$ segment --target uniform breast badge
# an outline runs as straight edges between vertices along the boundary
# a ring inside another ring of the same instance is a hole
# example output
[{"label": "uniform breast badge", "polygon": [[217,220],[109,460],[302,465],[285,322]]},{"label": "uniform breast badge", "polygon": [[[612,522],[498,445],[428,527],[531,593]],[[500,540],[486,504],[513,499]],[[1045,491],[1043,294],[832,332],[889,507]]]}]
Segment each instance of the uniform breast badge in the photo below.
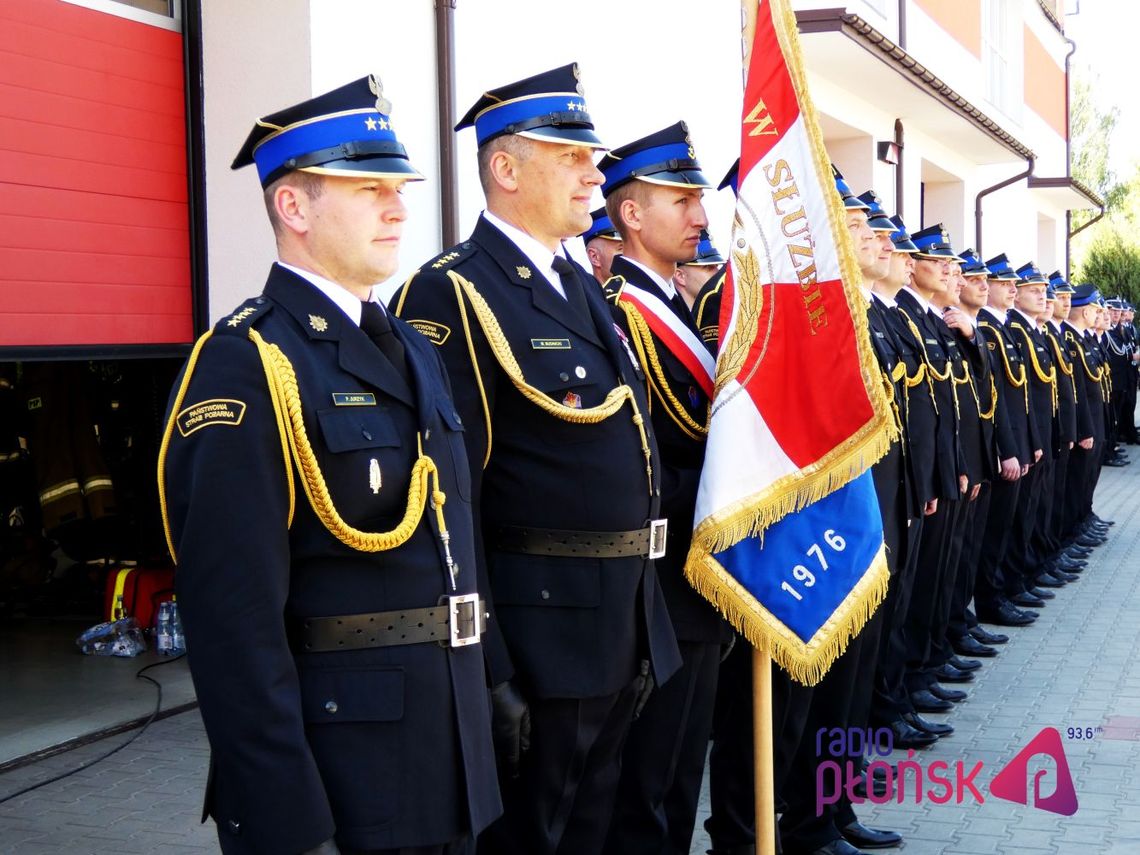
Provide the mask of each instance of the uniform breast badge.
[{"label": "uniform breast badge", "polygon": [[328,328],[328,322],[324,317],[310,314],[308,319],[311,327],[318,332],[325,332]]},{"label": "uniform breast badge", "polygon": [[578,409],[582,408],[582,397],[573,391],[568,391],[563,400],[563,405]]},{"label": "uniform breast badge", "polygon": [[369,485],[373,494],[378,494],[382,485],[382,479],[380,467],[376,458],[371,458],[369,465]]}]

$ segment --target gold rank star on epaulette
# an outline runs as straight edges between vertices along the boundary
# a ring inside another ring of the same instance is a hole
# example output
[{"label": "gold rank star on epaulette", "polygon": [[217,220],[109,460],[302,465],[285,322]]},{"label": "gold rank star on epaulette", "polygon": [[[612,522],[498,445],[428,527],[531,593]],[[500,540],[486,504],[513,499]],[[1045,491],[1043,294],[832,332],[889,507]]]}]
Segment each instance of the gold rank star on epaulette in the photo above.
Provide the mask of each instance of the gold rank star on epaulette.
[{"label": "gold rank star on epaulette", "polygon": [[450,262],[455,260],[459,257],[458,253],[453,251],[447,253],[439,258],[431,264],[432,269],[438,270],[444,268]]},{"label": "gold rank star on epaulette", "polygon": [[245,330],[256,323],[260,322],[261,318],[268,313],[273,305],[263,297],[255,297],[244,302],[231,314],[222,318],[215,326],[215,332],[234,333],[245,336]]}]

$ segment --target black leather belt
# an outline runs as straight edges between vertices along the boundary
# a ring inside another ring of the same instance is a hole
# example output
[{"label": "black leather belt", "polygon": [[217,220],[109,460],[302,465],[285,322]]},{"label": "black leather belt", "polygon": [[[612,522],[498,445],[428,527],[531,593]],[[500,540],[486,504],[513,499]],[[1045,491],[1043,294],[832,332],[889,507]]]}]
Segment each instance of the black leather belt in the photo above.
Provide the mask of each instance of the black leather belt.
[{"label": "black leather belt", "polygon": [[293,634],[296,652],[324,652],[437,642],[444,646],[458,647],[479,643],[481,635],[486,629],[485,603],[475,594],[444,597],[436,607],[325,617],[312,617],[299,620]]},{"label": "black leather belt", "polygon": [[665,555],[667,528],[667,519],[652,520],[647,527],[639,530],[617,532],[562,530],[515,526],[500,526],[497,530],[494,547],[507,552],[565,557],[593,557],[600,558],[637,557],[660,558]]}]

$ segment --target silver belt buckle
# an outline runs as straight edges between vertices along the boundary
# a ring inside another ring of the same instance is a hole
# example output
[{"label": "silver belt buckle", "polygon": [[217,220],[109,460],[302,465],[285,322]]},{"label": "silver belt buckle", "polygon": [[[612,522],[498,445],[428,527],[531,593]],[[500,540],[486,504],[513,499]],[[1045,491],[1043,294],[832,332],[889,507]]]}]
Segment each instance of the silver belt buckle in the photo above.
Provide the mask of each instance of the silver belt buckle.
[{"label": "silver belt buckle", "polygon": [[449,642],[451,647],[460,647],[479,643],[481,634],[485,631],[486,619],[480,609],[478,592],[464,595],[448,596],[449,632]]},{"label": "silver belt buckle", "polygon": [[666,544],[668,519],[658,519],[650,522],[649,550],[649,559],[658,559],[664,557],[666,553]]}]

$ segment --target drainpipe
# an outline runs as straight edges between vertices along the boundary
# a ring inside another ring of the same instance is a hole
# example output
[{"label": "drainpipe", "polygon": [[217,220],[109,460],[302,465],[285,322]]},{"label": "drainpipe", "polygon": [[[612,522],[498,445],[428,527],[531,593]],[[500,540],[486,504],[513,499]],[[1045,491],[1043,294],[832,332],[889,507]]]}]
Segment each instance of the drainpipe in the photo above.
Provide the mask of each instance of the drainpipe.
[{"label": "drainpipe", "polygon": [[984,197],[1005,187],[1027,178],[1033,174],[1035,166],[1035,156],[1031,155],[1027,159],[1027,167],[1025,171],[1004,180],[984,189],[977,194],[975,206],[976,236],[976,245],[978,257],[983,257],[982,240],[982,201]]},{"label": "drainpipe", "polygon": [[458,172],[453,128],[455,124],[455,82],[454,11],[458,0],[435,0],[435,42],[437,85],[437,107],[439,142],[441,232],[442,246],[449,247],[458,242]]},{"label": "drainpipe", "polygon": [[[1066,119],[1066,176],[1072,178],[1071,149],[1071,142],[1070,73],[1071,58],[1075,52],[1077,47],[1076,42],[1062,34],[1069,47],[1065,57],[1065,97]],[[1066,282],[1071,276],[1071,238],[1075,233],[1071,231],[1071,208],[1066,213]],[[1078,232],[1094,222],[1104,215],[1104,208],[1102,207],[1100,214],[1088,223],[1081,227]]]},{"label": "drainpipe", "polygon": [[1102,205],[1098,214],[1086,223],[1074,230],[1068,233],[1067,239],[1070,239],[1084,230],[1091,226],[1103,217],[1106,212],[1106,207]]},{"label": "drainpipe", "polygon": [[[906,21],[906,9],[908,0],[899,0],[898,7],[898,35],[897,44],[900,49],[906,51],[907,40],[906,36],[907,32]],[[897,215],[902,217],[901,213]]]},{"label": "drainpipe", "polygon": [[[895,215],[905,220],[904,211],[904,128],[901,119],[896,119],[894,125],[894,141],[898,149],[898,160],[895,166],[896,170],[896,178],[895,193],[896,197],[895,208]],[[905,0],[901,0],[900,9],[905,4]]]}]

